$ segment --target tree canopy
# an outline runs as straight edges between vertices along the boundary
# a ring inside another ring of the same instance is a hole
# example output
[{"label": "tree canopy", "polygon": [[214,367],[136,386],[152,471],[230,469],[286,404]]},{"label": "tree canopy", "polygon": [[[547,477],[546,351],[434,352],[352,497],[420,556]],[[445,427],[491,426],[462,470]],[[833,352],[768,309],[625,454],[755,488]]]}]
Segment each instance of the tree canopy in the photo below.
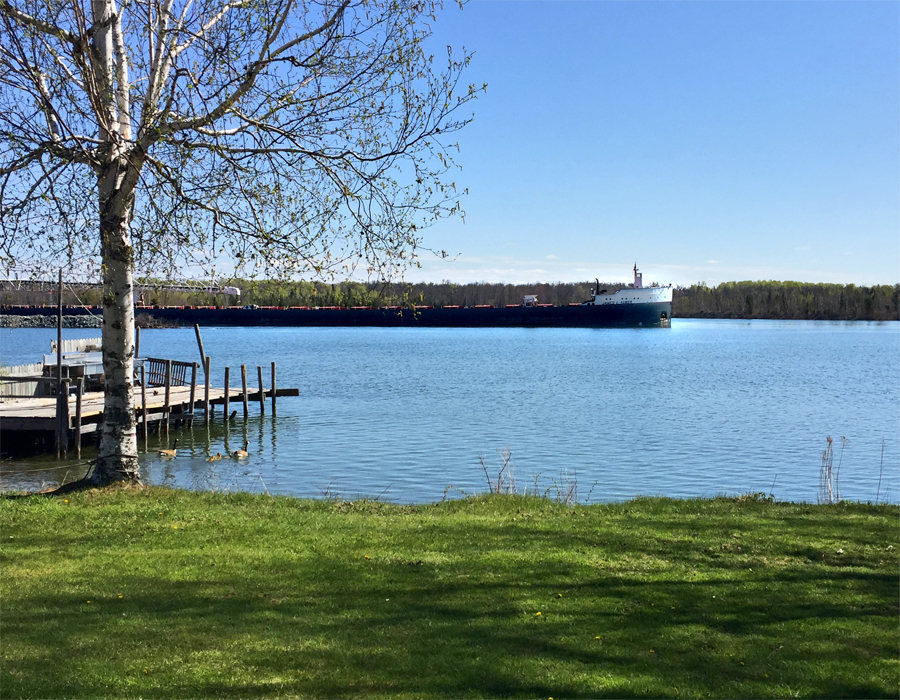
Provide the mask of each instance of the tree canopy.
[{"label": "tree canopy", "polygon": [[99,271],[103,285],[104,418],[94,481],[139,477],[133,403],[133,274],[163,272],[173,278],[187,264],[235,263],[237,271],[279,276],[311,271],[319,275],[362,265],[369,274],[383,279],[411,261],[421,244],[420,230],[440,216],[460,213],[449,138],[472,118],[457,113],[483,89],[459,82],[471,55],[450,50],[438,60],[426,48],[440,4],[430,0],[0,0],[0,265],[41,272],[51,266],[81,267],[86,274]]},{"label": "tree canopy", "polygon": [[97,221],[98,175],[117,162],[113,178],[136,191],[128,211],[135,268],[141,273],[164,272],[171,276],[185,263],[232,259],[242,271],[280,275],[297,271],[319,273],[361,263],[381,277],[410,260],[421,242],[420,230],[436,217],[460,212],[449,137],[472,117],[456,114],[481,88],[459,82],[471,55],[464,51],[435,58],[426,49],[437,7],[431,2],[347,0],[144,0],[104,1],[2,0],[0,4],[0,144],[0,255],[7,266],[40,268],[76,262],[96,270],[101,255]]}]

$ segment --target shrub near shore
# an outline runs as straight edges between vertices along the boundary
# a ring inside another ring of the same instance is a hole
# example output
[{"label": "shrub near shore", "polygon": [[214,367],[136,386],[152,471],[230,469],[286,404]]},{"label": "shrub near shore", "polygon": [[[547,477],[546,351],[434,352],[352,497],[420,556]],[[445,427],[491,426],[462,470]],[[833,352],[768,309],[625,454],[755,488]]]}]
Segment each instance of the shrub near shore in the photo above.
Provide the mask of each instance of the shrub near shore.
[{"label": "shrub near shore", "polygon": [[753,498],[701,500],[642,499],[618,504],[567,507],[538,497],[491,496],[420,506],[396,506],[367,501],[315,501],[242,494],[195,493],[157,488],[119,488],[50,497],[4,498],[0,503],[2,546],[0,673],[4,697],[636,697],[825,697],[898,696],[898,530],[900,507],[845,504],[826,506],[770,502]]}]

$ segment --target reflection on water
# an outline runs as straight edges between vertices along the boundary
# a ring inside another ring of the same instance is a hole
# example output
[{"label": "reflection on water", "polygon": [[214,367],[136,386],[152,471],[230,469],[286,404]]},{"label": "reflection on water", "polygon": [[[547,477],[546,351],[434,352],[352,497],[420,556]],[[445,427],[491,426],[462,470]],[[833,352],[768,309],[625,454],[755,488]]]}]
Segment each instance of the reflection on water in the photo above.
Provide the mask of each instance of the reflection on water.
[{"label": "reflection on water", "polygon": [[[199,419],[192,428],[186,426],[170,429],[168,436],[151,431],[145,444],[139,430],[138,447],[143,482],[209,491],[266,491],[264,475],[259,468],[277,458],[279,424],[296,423],[296,419],[253,415],[246,421],[237,418],[225,425],[220,412],[208,427]],[[78,479],[86,474],[97,453],[93,445],[84,443],[81,460],[74,459],[74,450],[70,450],[66,459],[57,460],[53,455],[35,455],[24,459],[6,460],[0,465],[2,489],[41,490]],[[172,449],[177,438],[177,457],[171,458],[158,454],[157,450]],[[229,456],[243,447],[247,442],[249,457],[240,459]],[[220,459],[207,461],[216,454],[222,455]]]},{"label": "reflection on water", "polygon": [[[269,466],[278,460],[278,436],[281,419],[256,415],[247,420],[224,421],[220,413],[214,417],[209,427],[198,421],[193,429],[185,427],[166,436],[152,435],[141,463],[142,472],[148,482],[197,490],[266,492],[267,488],[262,468]],[[159,455],[155,451],[171,445],[177,436],[179,442],[177,458],[172,459]],[[232,458],[233,453],[247,444],[248,458]],[[219,453],[222,457],[213,461],[207,461]]]},{"label": "reflection on water", "polygon": [[[881,473],[880,498],[897,502],[900,495],[900,385],[900,324],[675,320],[669,330],[515,329],[203,328],[204,345],[213,362],[213,385],[222,385],[225,365],[238,377],[240,363],[248,364],[248,377],[256,378],[256,365],[278,362],[278,386],[300,388],[300,398],[279,398],[277,418],[252,403],[246,422],[238,403],[238,416],[227,424],[220,406],[207,427],[202,422],[139,442],[144,482],[206,490],[267,492],[303,496],[374,497],[401,502],[439,501],[449,485],[471,494],[489,488],[478,457],[484,457],[492,481],[502,464],[501,451],[509,447],[517,487],[551,491],[576,482],[582,499],[617,500],[648,493],[684,497],[771,491],[780,499],[815,501],[825,435],[849,437],[842,464],[841,488],[846,499],[874,501]],[[85,465],[41,456],[0,463],[0,487],[32,489],[79,476]],[[193,329],[143,330],[142,353],[191,361],[198,355]],[[0,330],[0,350],[4,364],[22,363],[44,351],[55,333],[52,329]],[[210,455],[232,453],[248,441],[249,459],[207,461]],[[179,438],[177,458],[160,457],[155,451],[170,446]],[[86,446],[82,462],[93,459],[94,451]]]}]

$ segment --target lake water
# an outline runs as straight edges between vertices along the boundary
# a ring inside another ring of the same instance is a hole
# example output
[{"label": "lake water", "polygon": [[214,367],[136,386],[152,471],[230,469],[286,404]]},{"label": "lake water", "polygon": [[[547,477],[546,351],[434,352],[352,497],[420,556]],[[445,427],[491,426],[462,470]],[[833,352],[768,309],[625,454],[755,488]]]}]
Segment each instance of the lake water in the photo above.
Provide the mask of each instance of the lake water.
[{"label": "lake water", "polygon": [[[821,455],[828,435],[835,439],[835,467],[841,460],[840,494],[850,500],[899,502],[900,487],[900,323],[695,320],[674,319],[671,329],[518,329],[202,328],[205,350],[212,359],[213,386],[223,386],[224,366],[232,366],[232,386],[240,382],[239,364],[248,364],[251,387],[256,385],[256,368],[276,361],[279,387],[299,387],[300,398],[279,398],[277,418],[251,404],[250,419],[236,418],[226,429],[220,407],[211,425],[171,431],[167,442],[180,438],[175,461],[155,455],[167,440],[152,433],[147,447],[139,440],[144,481],[196,489],[263,491],[300,496],[354,498],[365,496],[396,502],[428,502],[461,495],[489,489],[479,458],[483,458],[494,480],[507,450],[518,490],[537,488],[552,495],[576,483],[580,501],[611,501],[649,494],[688,497],[773,491],[777,500],[817,501]],[[35,489],[83,471],[83,465],[44,456],[0,464],[0,489]],[[144,329],[141,335],[141,355],[192,361],[200,358],[193,329]],[[0,356],[4,365],[31,362],[49,350],[55,329],[0,329]],[[207,455],[238,449],[249,439],[249,460],[206,462]],[[98,335],[96,330],[64,330],[64,338]],[[840,455],[841,435],[850,440]]]}]

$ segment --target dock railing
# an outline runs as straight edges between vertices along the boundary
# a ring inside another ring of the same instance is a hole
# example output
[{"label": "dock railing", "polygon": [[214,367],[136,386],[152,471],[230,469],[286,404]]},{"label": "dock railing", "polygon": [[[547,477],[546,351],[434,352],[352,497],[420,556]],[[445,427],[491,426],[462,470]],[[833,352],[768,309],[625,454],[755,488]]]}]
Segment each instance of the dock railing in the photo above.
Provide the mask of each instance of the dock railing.
[{"label": "dock railing", "polygon": [[[146,357],[135,362],[135,373],[137,382],[141,387],[141,404],[140,408],[141,426],[145,442],[148,438],[148,422],[146,398],[146,387],[165,387],[162,427],[167,435],[169,431],[170,411],[170,391],[172,386],[190,386],[190,412],[183,417],[192,425],[195,400],[198,363],[186,362],[167,359]],[[190,379],[188,379],[188,370],[190,370]],[[207,413],[209,409],[207,401],[206,409]]]},{"label": "dock railing", "polygon": [[[9,399],[34,398],[44,396],[53,396],[52,389],[58,385],[58,381],[56,377],[35,376],[17,376],[0,375],[0,400]],[[49,382],[51,390],[46,393],[39,393],[38,388],[41,384],[45,384]]]},{"label": "dock railing", "polygon": [[[178,361],[166,359],[149,357],[142,358],[146,365],[146,383],[147,387],[166,386],[168,377],[169,386],[189,386],[194,380],[194,375],[196,371],[196,363]],[[191,370],[191,379],[188,378],[188,370]]]},{"label": "dock railing", "polygon": [[[55,437],[57,458],[65,454],[68,448],[68,436],[70,419],[68,398],[70,389],[70,384],[74,383],[76,394],[76,433],[79,437],[77,455],[80,459],[81,402],[83,391],[83,380],[40,376],[0,376],[0,387],[13,386],[17,384],[23,384],[27,386],[36,386],[40,384],[50,384],[50,394],[55,387],[56,400]],[[36,390],[32,389],[31,393],[19,394],[10,392],[3,394],[5,398],[34,398]]]},{"label": "dock railing", "polygon": [[0,382],[0,402],[5,398],[31,398],[39,395],[37,391],[40,383],[36,378],[41,378],[43,367],[42,362],[22,365],[0,367],[0,378],[6,381]]}]

